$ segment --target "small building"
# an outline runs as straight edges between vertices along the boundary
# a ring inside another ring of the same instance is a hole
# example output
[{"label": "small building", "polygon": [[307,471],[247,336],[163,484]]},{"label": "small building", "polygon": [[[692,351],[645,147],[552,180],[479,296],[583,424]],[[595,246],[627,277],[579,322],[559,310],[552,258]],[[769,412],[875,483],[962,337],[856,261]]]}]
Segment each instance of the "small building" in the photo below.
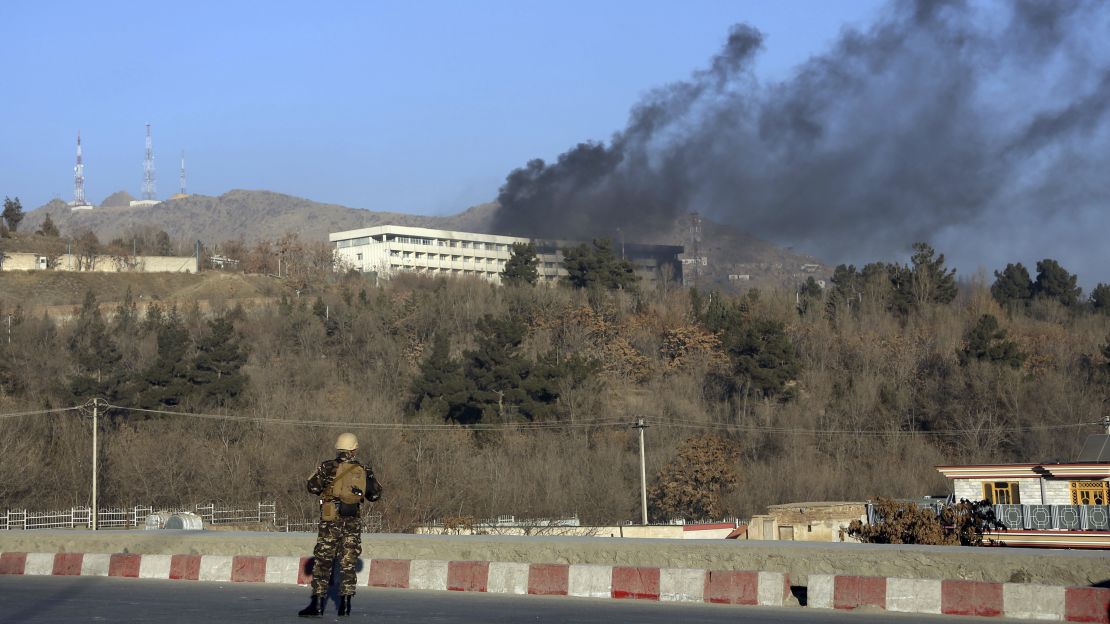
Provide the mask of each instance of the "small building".
[{"label": "small building", "polygon": [[1008,545],[1083,548],[1110,548],[1110,435],[1089,436],[1076,462],[1057,462],[981,465],[946,465],[935,468],[952,481],[955,499],[986,500],[995,506],[995,514],[1007,528],[993,537]]},{"label": "small building", "polygon": [[837,542],[845,541],[845,533],[849,524],[854,520],[866,521],[866,504],[861,502],[801,502],[768,506],[767,514],[753,516],[748,526],[748,539],[763,540]]}]

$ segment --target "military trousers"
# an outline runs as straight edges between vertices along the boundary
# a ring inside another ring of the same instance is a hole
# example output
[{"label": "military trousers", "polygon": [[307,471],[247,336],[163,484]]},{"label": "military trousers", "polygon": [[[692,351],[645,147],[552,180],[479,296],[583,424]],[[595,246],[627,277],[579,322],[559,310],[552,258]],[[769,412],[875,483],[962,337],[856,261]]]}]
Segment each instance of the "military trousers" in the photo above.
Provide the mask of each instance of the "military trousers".
[{"label": "military trousers", "polygon": [[338,558],[340,581],[339,595],[344,596],[354,595],[357,583],[356,572],[362,550],[360,517],[340,517],[333,521],[320,521],[317,543],[313,552],[314,562],[312,578],[312,593],[321,596],[326,594],[331,576],[334,562]]}]

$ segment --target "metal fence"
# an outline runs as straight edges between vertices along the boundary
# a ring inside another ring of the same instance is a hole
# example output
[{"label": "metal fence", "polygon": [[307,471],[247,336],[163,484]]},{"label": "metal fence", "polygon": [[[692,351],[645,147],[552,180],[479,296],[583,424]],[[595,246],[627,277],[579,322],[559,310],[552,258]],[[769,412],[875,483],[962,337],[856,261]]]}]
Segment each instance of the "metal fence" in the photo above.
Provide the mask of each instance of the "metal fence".
[{"label": "metal fence", "polygon": [[[993,506],[996,518],[1009,530],[1056,530],[1079,531],[1110,531],[1110,506],[1100,505],[1048,505],[1026,504],[1000,504]],[[866,507],[868,524],[876,524],[882,521],[873,504],[869,502]],[[920,507],[933,509],[938,515],[947,504],[931,502],[919,503]]]},{"label": "metal fence", "polygon": [[[136,528],[144,525],[148,516],[153,513],[178,513],[187,511],[197,514],[206,524],[217,525],[248,523],[268,524],[277,527],[276,503],[272,502],[259,502],[254,505],[235,506],[212,503],[198,504],[192,507],[169,508],[140,505],[128,508],[102,508],[97,511],[97,527],[101,529],[126,528]],[[90,528],[92,524],[92,510],[86,506],[77,506],[66,510],[48,511],[7,510],[0,513],[0,530],[23,530],[69,528]]]},{"label": "metal fence", "polygon": [[[274,522],[277,531],[292,532],[317,532],[319,527],[319,521],[303,519],[298,521],[290,521],[286,516]],[[383,519],[380,513],[364,514],[361,519],[361,530],[365,533],[380,533],[383,529]]]}]

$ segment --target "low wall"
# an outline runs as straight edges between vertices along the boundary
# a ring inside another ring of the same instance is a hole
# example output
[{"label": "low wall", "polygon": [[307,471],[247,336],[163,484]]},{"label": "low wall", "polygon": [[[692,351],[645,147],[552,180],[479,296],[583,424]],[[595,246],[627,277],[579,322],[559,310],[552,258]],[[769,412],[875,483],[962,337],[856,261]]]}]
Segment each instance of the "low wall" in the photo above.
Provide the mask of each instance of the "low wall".
[{"label": "low wall", "polygon": [[433,526],[416,528],[415,533],[421,535],[480,536],[521,536],[606,537],[666,539],[725,539],[738,528],[735,523],[718,523],[712,524],[660,525],[564,526],[543,527],[539,529],[535,527],[485,525],[472,528],[447,529]]},{"label": "low wall", "polygon": [[[196,273],[196,257],[154,256],[117,257],[106,255],[97,255],[93,268],[82,270],[96,272],[173,272]],[[40,269],[39,254],[20,252],[7,252],[1,270],[8,271],[32,271]],[[55,259],[56,265],[53,271],[78,271],[81,263],[76,255],[64,254]]]},{"label": "low wall", "polygon": [[[363,555],[377,559],[485,561],[524,563],[589,564],[616,566],[647,566],[715,570],[751,570],[786,573],[794,585],[807,585],[810,575],[880,576],[913,579],[945,579],[1078,586],[1089,586],[1110,581],[1110,554],[1099,551],[1058,551],[1037,549],[945,547],[838,543],[776,542],[720,540],[667,540],[573,537],[460,536],[387,534],[364,534]],[[315,540],[315,534],[238,532],[36,530],[0,533],[0,552],[81,553],[202,554],[207,555],[310,556]]]}]

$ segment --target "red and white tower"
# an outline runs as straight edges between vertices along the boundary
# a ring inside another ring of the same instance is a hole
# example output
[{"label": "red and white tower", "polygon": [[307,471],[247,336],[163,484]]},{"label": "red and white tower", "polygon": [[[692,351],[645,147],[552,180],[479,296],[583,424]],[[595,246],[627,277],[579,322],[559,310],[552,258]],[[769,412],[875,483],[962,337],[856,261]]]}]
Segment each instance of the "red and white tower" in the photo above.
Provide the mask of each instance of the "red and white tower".
[{"label": "red and white tower", "polygon": [[86,200],[84,188],[84,171],[80,133],[78,132],[77,136],[76,155],[76,163],[74,169],[74,200],[71,205],[72,209],[91,208]]},{"label": "red and white tower", "polygon": [[151,126],[148,122],[146,125],[146,138],[144,168],[144,176],[142,194],[142,200],[155,200],[155,177],[154,160],[151,135]]},{"label": "red and white tower", "polygon": [[83,168],[82,151],[80,134],[79,131],[77,135],[76,152],[76,162],[74,170],[75,176],[74,205],[86,205],[84,189],[84,175]]}]

